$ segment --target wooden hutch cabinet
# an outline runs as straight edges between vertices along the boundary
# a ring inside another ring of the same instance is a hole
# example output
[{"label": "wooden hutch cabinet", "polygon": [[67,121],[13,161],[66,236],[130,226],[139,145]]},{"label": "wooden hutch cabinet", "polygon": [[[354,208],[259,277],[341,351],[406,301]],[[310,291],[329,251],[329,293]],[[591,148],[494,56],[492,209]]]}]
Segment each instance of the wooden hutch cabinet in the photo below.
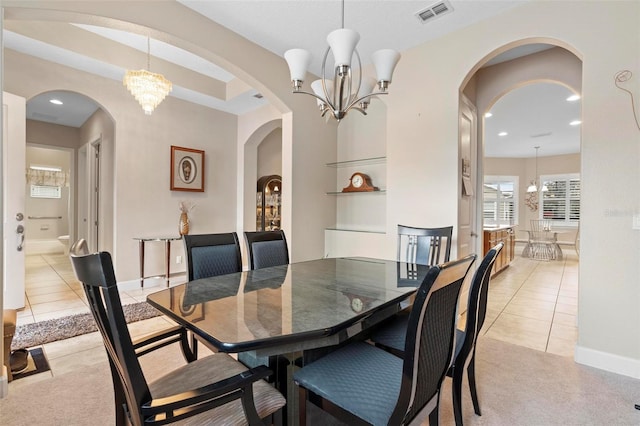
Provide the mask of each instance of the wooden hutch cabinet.
[{"label": "wooden hutch cabinet", "polygon": [[485,254],[493,247],[500,242],[504,242],[504,247],[498,256],[494,264],[492,275],[496,274],[506,268],[514,258],[515,248],[515,232],[513,228],[504,226],[506,227],[484,228],[483,249]]},{"label": "wooden hutch cabinet", "polygon": [[279,230],[281,225],[281,192],[282,184],[280,175],[262,176],[257,182],[256,211],[256,231],[270,231]]}]

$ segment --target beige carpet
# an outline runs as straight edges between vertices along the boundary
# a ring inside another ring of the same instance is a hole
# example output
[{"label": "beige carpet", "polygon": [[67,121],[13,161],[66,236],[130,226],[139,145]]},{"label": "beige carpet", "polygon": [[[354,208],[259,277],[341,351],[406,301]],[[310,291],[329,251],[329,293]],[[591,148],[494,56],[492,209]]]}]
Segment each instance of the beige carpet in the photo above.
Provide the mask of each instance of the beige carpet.
[{"label": "beige carpet", "polygon": [[[634,409],[634,403],[640,402],[640,381],[576,364],[570,359],[505,343],[485,337],[478,344],[477,377],[483,414],[480,418],[474,414],[466,385],[463,389],[463,412],[465,425],[640,425],[640,411]],[[113,424],[113,414],[111,382],[108,366],[105,361],[89,371],[78,371],[24,386],[10,385],[8,397],[0,401],[0,424],[5,425],[31,425],[36,424],[59,425]],[[178,348],[168,348],[143,357],[143,368],[150,379],[163,373],[168,367],[182,363]],[[450,380],[446,379],[441,404],[441,424],[450,426],[454,423],[451,409]],[[315,425],[340,424],[321,415],[314,410],[310,424]]]}]

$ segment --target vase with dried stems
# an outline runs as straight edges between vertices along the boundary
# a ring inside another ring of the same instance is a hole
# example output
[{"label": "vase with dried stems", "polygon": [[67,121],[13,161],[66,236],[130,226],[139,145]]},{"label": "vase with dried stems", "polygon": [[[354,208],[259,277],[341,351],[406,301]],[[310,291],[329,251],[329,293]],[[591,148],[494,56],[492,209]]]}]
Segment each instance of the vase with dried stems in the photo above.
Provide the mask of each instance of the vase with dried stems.
[{"label": "vase with dried stems", "polygon": [[189,234],[189,212],[195,207],[195,203],[188,201],[179,201],[179,209],[181,213],[179,221],[179,232],[180,236]]}]

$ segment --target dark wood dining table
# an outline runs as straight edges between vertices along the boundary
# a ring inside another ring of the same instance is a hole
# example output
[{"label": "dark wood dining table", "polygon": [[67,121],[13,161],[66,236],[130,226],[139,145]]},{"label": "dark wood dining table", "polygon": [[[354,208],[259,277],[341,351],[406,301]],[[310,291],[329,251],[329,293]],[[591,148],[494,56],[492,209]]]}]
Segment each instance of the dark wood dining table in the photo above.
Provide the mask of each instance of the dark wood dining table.
[{"label": "dark wood dining table", "polygon": [[426,274],[428,266],[385,260],[365,258],[327,258],[195,280],[151,294],[146,298],[148,302],[170,318],[195,333],[217,351],[231,353],[241,353],[244,358],[269,365],[276,373],[278,388],[288,395],[289,424],[295,424],[295,392],[291,392],[291,368],[311,361],[348,339],[362,335],[372,326],[398,312],[401,308],[400,304],[413,294]]}]

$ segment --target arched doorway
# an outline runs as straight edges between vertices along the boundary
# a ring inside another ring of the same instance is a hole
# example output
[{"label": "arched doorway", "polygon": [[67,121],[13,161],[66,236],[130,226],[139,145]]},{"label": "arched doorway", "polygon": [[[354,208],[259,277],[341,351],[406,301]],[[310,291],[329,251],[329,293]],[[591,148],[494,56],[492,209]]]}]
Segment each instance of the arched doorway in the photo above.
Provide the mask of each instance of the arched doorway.
[{"label": "arched doorway", "polygon": [[[496,50],[479,62],[461,87],[461,91],[477,109],[477,183],[475,187],[479,195],[476,206],[478,220],[476,228],[480,231],[484,228],[483,219],[486,215],[483,199],[484,176],[514,176],[518,178],[512,192],[520,197],[513,222],[518,226],[517,239],[525,239],[528,220],[537,216],[540,211],[528,212],[523,202],[529,181],[534,178],[535,163],[533,146],[541,146],[543,138],[552,136],[546,132],[528,132],[525,143],[530,146],[530,154],[496,160],[492,157],[487,157],[489,132],[498,133],[489,118],[485,117],[485,113],[500,109],[500,102],[519,92],[541,92],[546,85],[558,89],[565,102],[569,94],[581,92],[582,62],[576,55],[555,42],[539,43],[535,40],[514,43]],[[560,280],[551,294],[543,294],[535,280],[535,268],[529,270],[530,275],[517,282],[510,279],[508,286],[517,287],[495,297],[496,306],[490,327],[485,332],[492,337],[541,350],[572,356],[577,336],[577,262],[571,285],[576,284],[571,315],[561,311],[558,301],[567,296],[560,288]],[[518,321],[536,332],[522,331],[507,322],[507,318]],[[568,340],[574,340],[562,348],[553,338],[565,332]],[[494,278],[495,289],[500,283],[509,274],[504,272]],[[578,151],[574,167],[579,174],[580,155]],[[547,263],[545,267],[551,270],[559,264]],[[563,319],[563,324],[555,324],[554,319]],[[538,174],[551,173],[549,167]],[[513,256],[520,256],[521,250],[517,249]],[[564,161],[554,157],[556,163]],[[522,302],[520,306],[512,301]],[[480,253],[484,249],[477,247]],[[549,280],[556,280],[549,275]]]}]

